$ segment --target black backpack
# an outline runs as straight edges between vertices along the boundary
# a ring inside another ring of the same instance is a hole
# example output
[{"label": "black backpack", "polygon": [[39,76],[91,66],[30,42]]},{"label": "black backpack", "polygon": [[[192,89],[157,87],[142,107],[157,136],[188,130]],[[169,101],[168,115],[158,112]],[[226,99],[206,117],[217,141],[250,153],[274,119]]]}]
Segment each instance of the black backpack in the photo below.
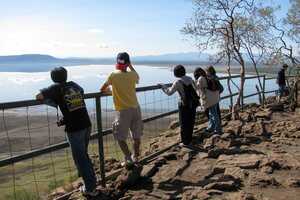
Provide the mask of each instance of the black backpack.
[{"label": "black backpack", "polygon": [[184,95],[180,94],[181,96],[182,102],[184,106],[187,106],[191,108],[194,107],[198,107],[200,104],[199,99],[200,101],[200,98],[197,93],[192,84],[186,85],[180,79],[180,81],[183,86],[184,91]]},{"label": "black backpack", "polygon": [[207,83],[207,89],[213,91],[219,91],[219,93],[222,93],[224,90],[224,88],[220,82],[220,81],[215,78],[211,77],[206,77]]}]

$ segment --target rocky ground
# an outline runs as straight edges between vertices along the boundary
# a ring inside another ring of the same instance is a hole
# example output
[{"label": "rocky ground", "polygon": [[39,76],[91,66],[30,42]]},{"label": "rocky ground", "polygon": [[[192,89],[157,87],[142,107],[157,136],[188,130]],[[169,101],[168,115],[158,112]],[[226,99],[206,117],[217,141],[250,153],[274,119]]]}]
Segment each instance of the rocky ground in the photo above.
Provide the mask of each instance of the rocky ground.
[{"label": "rocky ground", "polygon": [[[224,130],[224,135],[208,135],[203,133],[206,124],[200,123],[195,127],[195,135],[192,147],[188,148],[176,146],[159,156],[151,160],[145,165],[122,170],[121,174],[113,181],[109,182],[106,189],[101,189],[101,195],[94,199],[131,199],[135,200],[142,199],[178,199],[189,200],[193,199],[244,200],[300,200],[300,113],[291,111],[286,107],[278,105],[270,105],[264,108],[253,104],[244,109],[240,114],[240,120],[233,120],[227,119],[223,120]],[[152,142],[153,150],[161,148],[160,143],[165,144],[177,141],[179,129],[175,123],[171,125],[172,130]],[[69,199],[84,199],[80,194],[75,192]]]}]

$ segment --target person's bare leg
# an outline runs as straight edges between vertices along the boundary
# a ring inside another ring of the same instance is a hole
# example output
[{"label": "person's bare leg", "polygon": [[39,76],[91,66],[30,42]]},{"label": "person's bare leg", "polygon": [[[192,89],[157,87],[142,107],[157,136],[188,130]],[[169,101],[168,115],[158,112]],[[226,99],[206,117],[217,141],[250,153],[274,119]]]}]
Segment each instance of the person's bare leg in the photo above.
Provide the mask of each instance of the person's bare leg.
[{"label": "person's bare leg", "polygon": [[141,139],[133,139],[133,143],[134,157],[134,158],[137,162],[140,155],[140,149]]},{"label": "person's bare leg", "polygon": [[122,151],[125,156],[126,160],[127,159],[131,157],[131,153],[126,142],[127,141],[118,140],[118,143]]}]

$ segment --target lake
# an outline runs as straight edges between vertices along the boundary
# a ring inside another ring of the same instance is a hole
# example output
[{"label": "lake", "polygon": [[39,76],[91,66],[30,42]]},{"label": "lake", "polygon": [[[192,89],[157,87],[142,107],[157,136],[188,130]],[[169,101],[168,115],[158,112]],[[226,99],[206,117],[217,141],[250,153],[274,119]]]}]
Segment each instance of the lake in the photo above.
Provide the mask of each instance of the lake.
[{"label": "lake", "polygon": [[[56,109],[42,105],[1,111],[0,124],[0,158],[9,156],[8,135],[11,141],[14,141],[14,154],[19,154],[28,151],[29,137],[29,132],[32,139],[34,149],[38,149],[50,143],[54,144],[65,140],[65,135],[62,127],[56,127]],[[36,93],[42,88],[46,87],[52,83],[48,72],[34,72],[30,73],[18,72],[0,72],[0,90],[2,94],[0,98],[0,102],[6,102],[33,99]],[[89,66],[81,66],[67,67],[69,74],[69,79],[78,83],[84,88],[86,93],[97,92],[114,67],[110,65],[91,65]],[[154,90],[137,93],[142,112],[143,118],[153,117],[153,115],[159,114],[176,109],[178,104],[178,94],[168,97],[160,90]],[[137,87],[153,85],[159,83],[169,83],[175,80],[172,72],[169,68],[163,67],[143,66],[139,65],[135,67],[140,76],[140,83]],[[113,108],[112,97],[101,97],[102,115],[102,125],[104,129],[111,128],[111,123],[114,119],[115,115]],[[147,124],[147,129],[149,133],[158,128],[167,128],[170,122],[175,119],[177,115],[173,115]],[[93,130],[95,133],[96,116],[94,99],[90,99],[86,101],[90,116],[93,123]],[[245,95],[251,94],[256,92],[257,79],[246,80],[245,87]],[[267,90],[273,90],[277,88],[274,80],[266,81],[266,86]],[[229,102],[229,98],[220,102],[222,108],[228,108]],[[226,81],[221,81],[225,89],[221,96],[224,96],[228,94]],[[244,102],[258,102],[257,96],[248,99]],[[234,93],[238,90],[231,84]],[[235,79],[234,82],[239,85],[239,79]],[[226,74],[219,74],[220,77]]]},{"label": "lake", "polygon": [[[0,72],[0,90],[2,94],[0,97],[0,102],[6,102],[24,100],[33,99],[36,93],[42,88],[46,87],[51,84],[50,73],[48,72]],[[95,92],[99,91],[100,87],[112,70],[114,70],[114,66],[110,65],[88,65],[84,66],[77,66],[67,67],[68,71],[68,80],[72,80],[78,83],[84,88],[86,93]],[[159,83],[169,83],[174,81],[175,79],[170,68],[164,67],[155,67],[151,66],[137,65],[135,67],[140,76],[140,83],[137,87],[152,85]],[[246,80],[245,87],[245,95],[256,92],[255,85],[259,83],[256,79]],[[266,90],[273,90],[277,88],[274,80],[266,81]],[[222,95],[228,94],[227,89],[224,81],[222,81],[225,89],[224,93]],[[257,101],[257,97],[250,98],[246,101]],[[234,79],[235,83],[239,85],[239,79]],[[231,84],[234,91],[238,90]],[[227,74],[219,74],[219,76],[224,76]],[[143,98],[140,95],[139,98]]]}]

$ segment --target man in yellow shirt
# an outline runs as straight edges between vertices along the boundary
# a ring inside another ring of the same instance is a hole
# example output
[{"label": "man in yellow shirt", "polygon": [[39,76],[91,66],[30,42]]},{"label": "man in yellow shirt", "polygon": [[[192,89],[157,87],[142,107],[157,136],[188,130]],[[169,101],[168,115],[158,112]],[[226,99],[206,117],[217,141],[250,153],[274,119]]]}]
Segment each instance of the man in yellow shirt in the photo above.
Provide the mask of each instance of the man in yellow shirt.
[{"label": "man in yellow shirt", "polygon": [[[109,92],[109,86],[113,87],[112,88],[112,93],[114,105],[117,112],[116,120],[113,123],[113,133],[115,138],[118,142],[121,149],[125,156],[125,163],[130,163],[137,162],[140,154],[140,145],[141,137],[143,134],[143,125],[140,107],[137,99],[136,92],[136,85],[139,81],[139,76],[131,64],[129,56],[126,52],[118,53],[117,60],[116,71],[112,72],[109,76],[107,80],[101,88],[101,92]],[[129,133],[129,129],[133,140],[133,146],[134,154],[132,155],[130,151],[126,142]],[[131,70],[127,70],[128,67]]]}]

